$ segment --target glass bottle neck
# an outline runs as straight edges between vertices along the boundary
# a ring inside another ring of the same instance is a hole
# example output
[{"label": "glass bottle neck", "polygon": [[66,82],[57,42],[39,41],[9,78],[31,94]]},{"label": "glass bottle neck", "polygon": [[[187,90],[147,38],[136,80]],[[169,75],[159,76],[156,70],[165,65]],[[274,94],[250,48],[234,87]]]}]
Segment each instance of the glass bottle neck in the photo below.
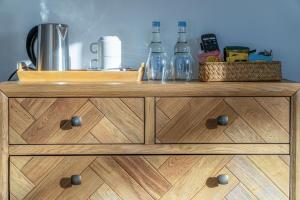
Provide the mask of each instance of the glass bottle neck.
[{"label": "glass bottle neck", "polygon": [[180,43],[186,43],[187,41],[186,32],[179,32],[178,35],[178,40],[176,40]]},{"label": "glass bottle neck", "polygon": [[161,41],[160,34],[159,30],[158,32],[152,32],[152,43],[160,43]]}]

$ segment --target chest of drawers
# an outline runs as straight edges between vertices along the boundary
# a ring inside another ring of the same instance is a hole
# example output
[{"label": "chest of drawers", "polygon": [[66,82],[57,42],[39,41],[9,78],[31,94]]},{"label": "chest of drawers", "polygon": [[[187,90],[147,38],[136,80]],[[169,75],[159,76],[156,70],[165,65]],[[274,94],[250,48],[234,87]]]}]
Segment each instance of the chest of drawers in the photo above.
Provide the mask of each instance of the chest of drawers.
[{"label": "chest of drawers", "polygon": [[196,200],[201,199],[224,200],[263,199],[282,200],[287,199],[300,200],[300,91],[300,84],[279,82],[275,83],[178,83],[162,84],[154,82],[140,83],[109,83],[29,84],[31,83],[1,83],[0,113],[1,135],[0,182],[1,199],[43,199],[124,200]]}]

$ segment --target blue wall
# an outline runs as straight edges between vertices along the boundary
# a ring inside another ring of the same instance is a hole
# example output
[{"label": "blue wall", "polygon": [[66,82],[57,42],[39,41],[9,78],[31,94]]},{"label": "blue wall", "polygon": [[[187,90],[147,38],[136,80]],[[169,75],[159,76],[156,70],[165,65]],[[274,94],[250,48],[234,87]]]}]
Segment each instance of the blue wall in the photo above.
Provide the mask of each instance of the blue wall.
[{"label": "blue wall", "polygon": [[286,78],[300,81],[300,69],[299,65],[300,55],[298,49],[300,42],[300,0],[190,0],[0,0],[0,80],[5,80],[10,72],[14,69],[16,61],[27,59],[25,48],[25,37],[31,27],[44,21],[53,22],[62,22],[70,25],[70,42],[73,48],[82,46],[82,52],[73,57],[72,62],[85,66],[89,66],[89,60],[95,56],[89,53],[89,43],[95,41],[102,35],[118,35],[123,43],[123,63],[127,66],[137,66],[146,59],[146,49],[151,36],[151,20],[161,20],[162,26],[162,37],[170,54],[176,39],[176,24],[178,20],[187,20],[189,25],[189,38],[195,53],[199,47],[199,37],[202,33],[211,32],[216,32],[221,46],[228,45],[245,45],[259,50],[272,49],[276,60],[282,60],[284,76]]}]

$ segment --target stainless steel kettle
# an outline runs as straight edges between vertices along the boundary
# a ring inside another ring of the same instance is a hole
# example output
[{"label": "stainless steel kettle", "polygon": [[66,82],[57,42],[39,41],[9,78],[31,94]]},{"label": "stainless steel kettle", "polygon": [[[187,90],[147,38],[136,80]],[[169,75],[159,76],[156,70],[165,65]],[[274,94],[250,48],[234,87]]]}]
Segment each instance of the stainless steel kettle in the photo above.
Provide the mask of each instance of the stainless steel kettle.
[{"label": "stainless steel kettle", "polygon": [[[69,70],[69,51],[68,30],[68,26],[64,24],[57,24],[49,23],[47,24],[41,24],[32,28],[29,32],[27,38],[26,43],[26,47],[27,53],[30,59],[35,66],[37,70],[42,71],[64,71]],[[34,45],[37,40],[37,55],[34,50]]]}]

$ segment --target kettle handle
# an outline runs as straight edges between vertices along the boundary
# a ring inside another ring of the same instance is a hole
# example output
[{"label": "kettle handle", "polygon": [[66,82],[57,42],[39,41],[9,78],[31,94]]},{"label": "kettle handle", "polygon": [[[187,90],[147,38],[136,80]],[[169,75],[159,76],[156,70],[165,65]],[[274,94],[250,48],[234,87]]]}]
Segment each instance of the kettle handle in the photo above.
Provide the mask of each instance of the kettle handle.
[{"label": "kettle handle", "polygon": [[[98,52],[98,42],[94,42],[90,44],[90,52],[94,54],[97,54]],[[94,48],[95,47],[97,48]]]},{"label": "kettle handle", "polygon": [[26,43],[26,48],[28,56],[35,67],[37,64],[36,55],[34,51],[34,44],[37,38],[38,34],[38,26],[36,26],[32,28],[29,32],[27,36]]}]

